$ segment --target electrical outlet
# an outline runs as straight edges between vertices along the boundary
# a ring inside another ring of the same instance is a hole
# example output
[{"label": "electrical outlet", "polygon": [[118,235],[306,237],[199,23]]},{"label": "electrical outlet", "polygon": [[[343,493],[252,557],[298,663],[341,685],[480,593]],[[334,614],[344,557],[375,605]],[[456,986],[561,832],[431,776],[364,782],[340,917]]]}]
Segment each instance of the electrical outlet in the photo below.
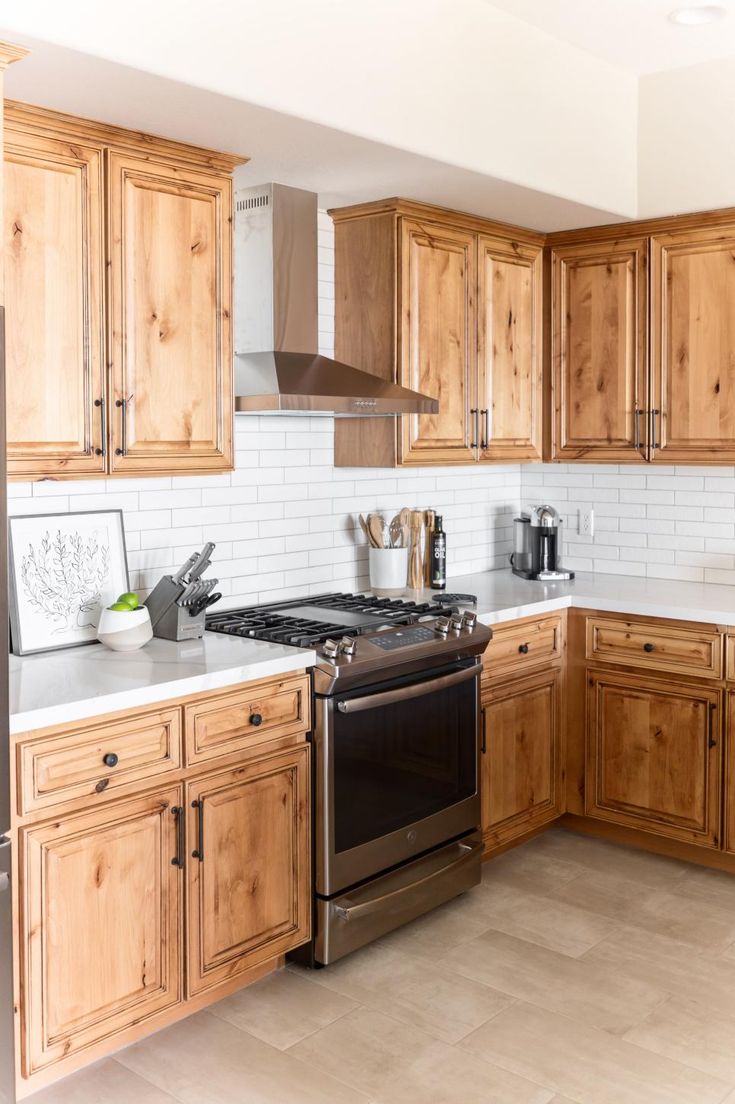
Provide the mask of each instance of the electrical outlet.
[{"label": "electrical outlet", "polygon": [[578,535],[591,539],[594,535],[594,508],[580,508],[578,515]]}]

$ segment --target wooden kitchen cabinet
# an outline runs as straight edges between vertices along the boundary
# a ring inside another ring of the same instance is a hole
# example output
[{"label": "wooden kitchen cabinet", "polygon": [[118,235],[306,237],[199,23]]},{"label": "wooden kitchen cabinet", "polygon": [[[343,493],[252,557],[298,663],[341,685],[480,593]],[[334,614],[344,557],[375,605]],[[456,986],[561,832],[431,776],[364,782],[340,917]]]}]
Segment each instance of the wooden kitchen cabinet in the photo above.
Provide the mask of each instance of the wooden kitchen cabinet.
[{"label": "wooden kitchen cabinet", "polygon": [[562,669],[555,667],[483,688],[481,754],[481,822],[486,851],[524,835],[561,815],[563,810]]},{"label": "wooden kitchen cabinet", "polygon": [[177,809],[181,810],[181,786],[171,786],[159,792],[23,830],[19,832],[20,967],[22,983],[22,1071],[25,1078],[176,1005],[182,998],[182,874],[171,861],[178,856]]},{"label": "wooden kitchen cabinet", "polygon": [[5,119],[4,200],[4,243],[6,325],[8,473],[25,477],[71,475],[78,478],[106,472],[100,403],[105,399],[103,286],[104,268],[103,233],[103,148],[98,144],[38,134],[25,124],[23,112],[6,105]]},{"label": "wooden kitchen cabinet", "polygon": [[714,848],[719,847],[721,784],[721,696],[718,690],[640,676],[593,671],[588,672],[587,729],[586,815],[667,837]]},{"label": "wooden kitchen cabinet", "polygon": [[735,303],[735,223],[657,234],[652,238],[652,407],[655,411],[656,457],[663,462],[707,462],[727,465],[735,462]]},{"label": "wooden kitchen cabinet", "polygon": [[646,458],[648,428],[646,414],[648,407],[648,326],[647,241],[645,237],[617,241],[579,242],[552,247],[552,252],[552,460],[640,461]]},{"label": "wooden kitchen cabinet", "polygon": [[309,819],[309,745],[303,744],[283,752],[230,770],[213,773],[189,782],[186,787],[189,822],[188,909],[188,996],[196,995],[307,941],[310,933],[311,893]]},{"label": "wooden kitchen cabinet", "polygon": [[222,471],[232,468],[231,252],[232,170],[242,159],[21,104],[6,104],[4,237],[7,317],[7,384],[9,473],[18,478],[78,478],[132,473],[157,475]]},{"label": "wooden kitchen cabinet", "polygon": [[537,246],[481,235],[478,240],[478,369],[479,459],[484,462],[515,462],[521,460],[541,460],[543,447],[542,312],[542,252]]},{"label": "wooden kitchen cabinet", "polygon": [[232,185],[229,177],[152,161],[149,157],[112,151],[108,156],[110,255],[109,305],[111,370],[111,472],[222,470],[232,466],[232,398],[230,324],[231,306],[231,225]]},{"label": "wooden kitchen cabinet", "polygon": [[493,463],[541,458],[542,416],[542,236],[529,231],[406,200],[389,200],[330,212],[335,222],[335,356],[361,369],[438,399],[437,415],[406,415],[400,418],[339,419],[335,427],[335,462],[337,466],[394,466]]}]

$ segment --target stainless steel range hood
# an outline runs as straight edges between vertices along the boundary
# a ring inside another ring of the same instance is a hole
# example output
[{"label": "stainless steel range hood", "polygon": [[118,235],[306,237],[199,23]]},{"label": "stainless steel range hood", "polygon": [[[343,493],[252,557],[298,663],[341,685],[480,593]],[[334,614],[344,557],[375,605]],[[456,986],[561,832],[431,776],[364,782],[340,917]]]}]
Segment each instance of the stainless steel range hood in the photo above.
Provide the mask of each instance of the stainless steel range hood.
[{"label": "stainless steel range hood", "polygon": [[439,401],[318,354],[318,286],[317,195],[277,184],[237,190],[235,208],[235,412],[325,414],[337,416],[380,416],[412,413],[437,414]]}]

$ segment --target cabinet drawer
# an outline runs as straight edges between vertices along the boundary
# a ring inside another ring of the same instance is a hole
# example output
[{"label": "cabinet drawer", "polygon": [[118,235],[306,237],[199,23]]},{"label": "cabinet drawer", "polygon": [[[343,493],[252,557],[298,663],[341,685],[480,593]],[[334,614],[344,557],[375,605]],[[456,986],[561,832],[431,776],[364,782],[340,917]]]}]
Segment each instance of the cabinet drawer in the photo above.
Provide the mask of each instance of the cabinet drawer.
[{"label": "cabinet drawer", "polygon": [[310,728],[310,686],[308,676],[304,675],[250,684],[234,692],[217,696],[206,702],[195,702],[185,707],[185,721],[187,760],[189,764],[208,760],[258,746],[273,739],[304,733]]},{"label": "cabinet drawer", "polygon": [[652,622],[632,622],[619,619],[592,617],[587,619],[586,645],[587,660],[635,666],[646,669],[666,671],[693,676],[718,679],[722,677],[723,659],[723,638],[718,632],[674,626],[665,626]]},{"label": "cabinet drawer", "polygon": [[19,743],[16,750],[18,777],[18,802],[20,815],[82,798],[125,792],[180,767],[182,759],[180,709],[171,708],[112,723],[79,728]]},{"label": "cabinet drawer", "polygon": [[486,677],[491,678],[499,672],[519,674],[528,669],[562,659],[562,617],[557,615],[519,624],[511,624],[493,629],[493,637],[485,653],[484,662]]}]

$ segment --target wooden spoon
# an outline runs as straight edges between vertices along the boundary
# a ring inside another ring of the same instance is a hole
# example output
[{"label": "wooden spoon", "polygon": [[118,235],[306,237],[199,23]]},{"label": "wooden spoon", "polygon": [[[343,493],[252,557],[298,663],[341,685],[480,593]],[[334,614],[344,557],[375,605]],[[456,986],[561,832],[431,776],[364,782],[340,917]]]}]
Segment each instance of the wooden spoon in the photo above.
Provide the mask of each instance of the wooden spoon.
[{"label": "wooden spoon", "polygon": [[383,517],[378,514],[369,514],[367,520],[369,535],[375,548],[385,548],[385,523]]},{"label": "wooden spoon", "polygon": [[359,513],[359,519],[360,525],[367,539],[369,544],[373,544],[372,538],[366,521],[363,515]]}]

